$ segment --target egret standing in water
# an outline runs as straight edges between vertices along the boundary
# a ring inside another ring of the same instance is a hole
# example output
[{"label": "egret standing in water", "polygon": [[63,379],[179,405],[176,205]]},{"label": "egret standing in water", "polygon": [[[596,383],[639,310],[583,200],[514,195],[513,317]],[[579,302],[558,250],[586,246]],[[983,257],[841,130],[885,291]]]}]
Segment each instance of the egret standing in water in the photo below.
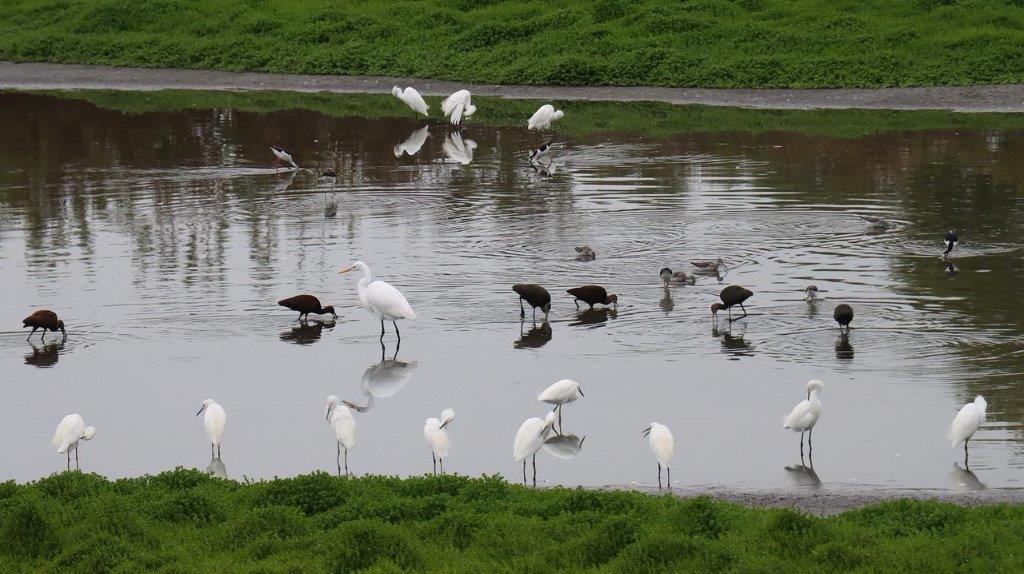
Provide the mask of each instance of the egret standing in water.
[{"label": "egret standing in water", "polygon": [[341,466],[342,448],[344,448],[344,471],[348,476],[347,455],[348,451],[355,446],[356,438],[356,423],[350,409],[349,403],[340,401],[336,395],[327,396],[326,418],[335,434],[337,449],[337,462],[340,475]]},{"label": "egret standing in water", "polygon": [[987,403],[983,396],[977,395],[973,402],[967,404],[962,407],[952,421],[947,437],[951,442],[951,446],[955,448],[962,442],[964,446],[964,462],[967,467],[968,453],[968,443],[978,429],[986,420]]},{"label": "egret standing in water", "polygon": [[392,321],[400,344],[400,332],[397,326],[397,320],[402,319],[414,320],[416,315],[404,295],[393,286],[383,281],[373,280],[370,268],[361,261],[357,261],[338,272],[344,274],[354,270],[360,270],[363,275],[357,286],[358,296],[362,306],[381,320],[381,331],[380,340],[383,341],[385,330],[385,321]]},{"label": "egret standing in water", "polygon": [[563,379],[554,383],[539,393],[537,397],[538,401],[555,405],[553,411],[557,409],[559,427],[561,424],[562,405],[574,402],[585,395],[584,395],[578,382],[567,379]]},{"label": "egret standing in water", "polygon": [[958,248],[958,242],[959,244],[958,236],[955,231],[951,229],[952,230],[948,230],[945,236],[944,241],[946,248],[945,252],[943,254],[944,258],[948,257],[951,251]]},{"label": "egret standing in water", "polygon": [[[197,417],[205,412],[203,422],[205,431],[211,443],[211,457],[220,458],[221,445],[226,426],[226,413],[222,406],[213,399],[207,399],[203,401],[201,409],[196,414]],[[216,454],[213,453],[216,446]]]},{"label": "egret standing in water", "polygon": [[57,450],[58,454],[67,454],[67,469],[70,470],[70,450],[75,450],[76,468],[80,468],[79,464],[78,445],[81,440],[91,440],[95,433],[95,428],[91,426],[85,426],[84,420],[78,413],[65,415],[58,425],[52,440],[52,444]]},{"label": "egret standing in water", "polygon": [[429,107],[418,91],[412,87],[407,87],[404,91],[397,86],[394,86],[391,93],[398,99],[404,103],[415,112],[427,116]]},{"label": "egret standing in water", "polygon": [[454,419],[454,412],[452,408],[447,408],[442,411],[440,419],[431,417],[427,419],[423,428],[423,433],[428,447],[432,454],[434,468],[433,473],[437,474],[437,464],[440,460],[441,469],[441,473],[444,474],[443,461],[448,455],[449,443],[448,434],[446,428],[449,423]]},{"label": "egret standing in water", "polygon": [[662,424],[653,421],[642,433],[648,440],[649,446],[651,450],[658,462],[658,485],[660,490],[662,488],[661,473],[662,466],[666,467],[668,488],[672,489],[670,465],[674,452],[674,438],[668,427]]},{"label": "egret standing in water", "polygon": [[796,405],[788,416],[783,420],[783,428],[801,433],[800,451],[803,458],[803,433],[808,432],[808,440],[809,454],[813,450],[811,439],[813,428],[821,415],[822,407],[819,395],[823,388],[823,383],[818,380],[811,380],[806,384],[807,398]]},{"label": "egret standing in water", "polygon": [[471,93],[467,90],[463,89],[455,92],[446,98],[441,104],[443,114],[450,119],[450,123],[454,125],[461,125],[462,120],[471,116],[476,111],[476,107],[471,104]]},{"label": "egret standing in water", "polygon": [[544,420],[536,417],[532,417],[523,422],[516,434],[514,442],[514,461],[523,461],[523,474],[524,484],[526,484],[526,459],[532,456],[533,462],[533,485],[536,486],[536,454],[543,445],[547,436],[551,432],[556,420],[554,411],[547,414]]},{"label": "egret standing in water", "polygon": [[545,104],[538,109],[528,120],[528,130],[540,130],[550,128],[552,123],[564,116],[564,112],[560,110],[556,110],[551,104]]}]

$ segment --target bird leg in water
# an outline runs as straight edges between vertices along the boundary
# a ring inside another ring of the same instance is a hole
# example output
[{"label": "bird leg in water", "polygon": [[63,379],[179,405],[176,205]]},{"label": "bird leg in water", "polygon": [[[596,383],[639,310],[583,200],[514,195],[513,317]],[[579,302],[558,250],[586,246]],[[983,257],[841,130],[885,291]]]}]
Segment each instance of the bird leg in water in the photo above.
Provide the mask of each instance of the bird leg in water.
[{"label": "bird leg in water", "polygon": [[341,446],[340,441],[336,443],[337,445],[336,463],[338,476],[341,476]]},{"label": "bird leg in water", "polygon": [[667,478],[666,487],[671,490],[672,486],[671,479],[671,471],[670,467],[666,467],[667,474]]},{"label": "bird leg in water", "polygon": [[70,471],[70,451],[66,451],[67,457],[67,470]]},{"label": "bird leg in water", "polygon": [[970,439],[969,438],[964,441],[964,452],[965,456],[964,461],[965,468],[969,467],[968,466],[968,443]]},{"label": "bird leg in water", "polygon": [[444,474],[443,463],[443,458],[441,458],[440,461],[440,466],[442,476]]},{"label": "bird leg in water", "polygon": [[79,470],[80,470],[79,456],[78,454],[77,443],[75,448],[76,460],[76,469]]},{"label": "bird leg in water", "polygon": [[212,442],[211,444],[211,459],[214,458],[215,458],[215,446]]},{"label": "bird leg in water", "polygon": [[804,442],[804,431],[801,431],[800,440],[800,449],[801,457],[803,457],[804,450],[803,446]]},{"label": "bird leg in water", "polygon": [[217,458],[220,459],[221,457],[221,445],[218,444],[217,447]]},{"label": "bird leg in water", "polygon": [[[27,338],[26,340],[30,340],[32,336],[36,332],[37,328],[38,327],[33,327],[33,328],[30,334]],[[45,331],[44,332],[45,334]]]},{"label": "bird leg in water", "polygon": [[813,450],[812,438],[813,434],[813,426],[808,432],[808,457],[812,456]]},{"label": "bird leg in water", "polygon": [[384,321],[385,320],[381,319],[381,330],[380,341],[383,342],[384,334],[385,336],[385,330]]},{"label": "bird leg in water", "polygon": [[344,452],[344,467],[346,476],[349,475],[349,469],[347,463],[347,449],[348,451],[347,447]]},{"label": "bird leg in water", "polygon": [[576,306],[577,310],[579,310],[579,306],[578,301],[579,301],[578,299],[574,299],[574,302]]},{"label": "bird leg in water", "polygon": [[[525,317],[525,311],[522,298],[520,298],[520,301],[521,313],[520,317],[523,318]],[[534,312],[535,314],[535,309]]]}]

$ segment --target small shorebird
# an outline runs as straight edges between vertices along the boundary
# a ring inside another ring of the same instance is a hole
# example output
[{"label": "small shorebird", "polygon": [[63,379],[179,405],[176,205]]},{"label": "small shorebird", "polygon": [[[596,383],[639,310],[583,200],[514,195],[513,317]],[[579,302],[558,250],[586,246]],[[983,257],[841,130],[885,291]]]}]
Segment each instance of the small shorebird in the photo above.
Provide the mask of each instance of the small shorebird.
[{"label": "small shorebird", "polygon": [[952,230],[948,230],[945,236],[944,241],[946,248],[945,252],[942,254],[945,259],[953,249],[958,249],[958,242],[959,244],[958,236],[955,231],[951,229]]},{"label": "small shorebird", "polygon": [[276,158],[274,162],[277,165],[287,164],[294,169],[298,169],[297,165],[293,160],[292,155],[282,148],[271,145],[269,147]]},{"label": "small shorebird", "polygon": [[578,254],[577,259],[583,261],[590,261],[596,259],[596,251],[592,249],[589,245],[584,245],[575,247],[575,250]]},{"label": "small shorebird", "polygon": [[670,283],[684,283],[695,284],[696,279],[693,275],[689,275],[682,271],[677,271],[673,272],[672,268],[664,267],[659,272],[659,276],[666,286]]},{"label": "small shorebird", "polygon": [[552,160],[554,158],[550,155],[553,151],[554,141],[549,140],[530,152],[529,161],[533,164],[539,162],[540,159],[547,157]]},{"label": "small shorebird", "polygon": [[820,292],[816,285],[809,285],[805,290],[805,300],[810,302],[818,300],[820,297]]},{"label": "small shorebird", "polygon": [[717,273],[720,268],[726,267],[723,260],[720,257],[715,260],[701,260],[691,261],[691,264],[702,272],[711,273]]}]

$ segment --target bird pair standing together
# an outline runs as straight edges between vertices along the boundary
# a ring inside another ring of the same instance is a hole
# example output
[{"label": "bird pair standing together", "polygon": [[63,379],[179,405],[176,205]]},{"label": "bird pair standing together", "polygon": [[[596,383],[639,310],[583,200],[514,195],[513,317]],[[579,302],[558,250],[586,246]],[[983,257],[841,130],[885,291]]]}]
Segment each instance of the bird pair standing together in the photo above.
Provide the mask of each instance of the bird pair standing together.
[{"label": "bird pair standing together", "polygon": [[[468,118],[475,113],[477,108],[471,103],[471,93],[464,89],[455,92],[446,98],[441,105],[444,116],[448,117],[451,124],[459,126],[464,118]],[[428,116],[429,106],[419,92],[413,87],[407,87],[403,90],[398,86],[394,86],[392,90],[393,95],[408,106],[411,110],[424,116]]]},{"label": "bird pair standing together", "polygon": [[544,444],[549,434],[554,430],[557,422],[560,434],[563,405],[572,403],[585,396],[578,382],[568,379],[563,379],[554,383],[539,393],[537,397],[538,401],[554,405],[553,411],[548,412],[544,419],[533,417],[526,419],[520,426],[514,438],[513,453],[514,461],[523,463],[523,482],[527,483],[527,458],[532,458],[533,474],[533,485],[536,486],[536,454]]}]

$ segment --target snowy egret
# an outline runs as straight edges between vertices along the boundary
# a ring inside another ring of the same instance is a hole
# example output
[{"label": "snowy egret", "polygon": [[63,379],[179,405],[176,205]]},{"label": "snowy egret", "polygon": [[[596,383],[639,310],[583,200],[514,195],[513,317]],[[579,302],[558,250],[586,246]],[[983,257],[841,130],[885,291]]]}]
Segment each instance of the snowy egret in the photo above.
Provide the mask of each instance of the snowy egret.
[{"label": "snowy egret", "polygon": [[66,340],[66,332],[64,322],[60,320],[55,312],[43,309],[36,311],[23,320],[23,328],[28,327],[32,327],[32,331],[26,340],[30,339],[37,329],[42,329],[41,340],[45,340],[45,332],[48,330],[54,332],[61,331]]},{"label": "snowy egret", "polygon": [[299,320],[302,321],[304,317],[308,319],[308,314],[330,314],[337,320],[337,315],[333,306],[322,307],[318,298],[307,294],[303,294],[278,301],[278,305],[299,312]]},{"label": "snowy egret", "polygon": [[414,156],[421,149],[429,135],[428,126],[424,126],[414,131],[402,142],[394,146],[393,153],[396,158],[400,158],[404,154]]},{"label": "snowy egret", "polygon": [[741,286],[735,285],[729,285],[720,292],[720,298],[723,303],[715,303],[711,305],[712,316],[716,318],[719,310],[725,309],[729,311],[729,319],[730,323],[734,320],[731,316],[731,306],[739,305],[743,311],[743,315],[735,320],[746,317],[747,313],[742,303],[752,296],[753,292]]},{"label": "snowy egret", "polygon": [[[222,406],[213,399],[207,399],[203,401],[202,406],[196,414],[197,417],[205,412],[203,419],[204,429],[211,443],[211,457],[220,457],[221,445],[226,425],[226,413]],[[214,447],[216,447],[216,455],[214,455]]]},{"label": "snowy egret", "polygon": [[279,147],[271,145],[270,148],[275,157],[274,164],[281,164],[286,163],[296,170],[299,168],[294,161],[290,153]]},{"label": "snowy egret", "polygon": [[951,424],[947,436],[954,448],[962,442],[964,446],[964,461],[966,467],[968,458],[968,443],[978,429],[986,420],[987,403],[983,396],[977,395],[973,402],[965,404],[958,412]]},{"label": "snowy egret", "polygon": [[575,251],[578,253],[577,260],[584,261],[591,261],[596,259],[596,251],[588,245],[584,245],[575,247]]},{"label": "snowy egret", "polygon": [[473,162],[474,151],[477,147],[477,143],[471,139],[463,139],[460,133],[456,132],[446,135],[444,143],[442,145],[442,149],[446,157],[446,163],[454,163],[462,165],[468,165]]},{"label": "snowy egret", "polygon": [[812,431],[821,414],[822,406],[819,395],[823,388],[823,383],[818,380],[811,380],[806,384],[807,398],[796,405],[783,422],[783,428],[801,433],[800,452],[803,457],[803,438],[804,432],[808,432],[808,440],[809,454],[813,448],[811,443]]},{"label": "snowy egret", "polygon": [[528,120],[528,130],[537,130],[548,129],[554,121],[560,119],[564,116],[564,112],[560,110],[556,110],[551,104],[545,104],[538,109]]},{"label": "snowy egret", "polygon": [[343,274],[356,270],[361,271],[363,275],[357,286],[358,297],[363,307],[381,320],[381,333],[380,340],[383,341],[385,330],[384,321],[391,321],[394,325],[399,343],[401,340],[400,333],[396,320],[403,319],[415,320],[416,315],[404,295],[392,285],[379,280],[373,280],[370,268],[361,261],[357,261],[342,269],[339,273]]},{"label": "snowy egret", "polygon": [[511,288],[519,295],[521,310],[521,318],[525,317],[525,310],[522,303],[524,299],[533,309],[534,319],[536,319],[536,309],[539,308],[544,312],[546,318],[549,313],[551,306],[551,295],[544,287],[534,284],[516,284]]},{"label": "snowy egret", "polygon": [[452,408],[447,408],[442,411],[440,419],[431,417],[427,419],[423,428],[423,434],[428,447],[431,452],[434,466],[434,474],[437,474],[437,464],[440,460],[441,469],[441,473],[444,474],[443,463],[444,458],[448,456],[449,442],[448,434],[446,428],[449,423],[454,419],[454,412]]},{"label": "snowy egret", "polygon": [[526,484],[526,459],[532,456],[533,464],[533,485],[536,486],[536,454],[543,445],[547,436],[551,432],[556,420],[554,411],[548,413],[544,420],[533,416],[523,422],[516,433],[514,443],[514,461],[523,461],[523,474],[524,484]]},{"label": "snowy egret", "polygon": [[555,405],[554,410],[558,410],[558,422],[561,426],[562,405],[574,402],[580,398],[585,396],[578,382],[568,379],[562,379],[552,384],[538,394],[537,401]]},{"label": "snowy egret", "polygon": [[335,434],[337,446],[337,461],[339,474],[341,470],[342,447],[344,450],[344,472],[348,475],[347,452],[355,446],[356,438],[356,423],[352,413],[350,403],[341,401],[334,395],[329,395],[326,400],[326,418]]},{"label": "snowy egret", "polygon": [[468,118],[476,112],[476,107],[471,104],[471,93],[467,90],[463,89],[455,92],[446,98],[441,104],[443,115],[449,118],[452,125],[460,125],[464,118]]},{"label": "snowy egret", "polygon": [[577,309],[579,309],[579,300],[586,302],[592,310],[595,304],[612,305],[617,309],[617,294],[608,294],[605,288],[595,285],[587,285],[567,290],[567,292],[573,296]]},{"label": "snowy egret", "polygon": [[429,107],[418,91],[412,87],[406,87],[404,91],[399,86],[394,86],[391,93],[398,99],[404,103],[415,112],[427,116]]},{"label": "snowy egret", "polygon": [[70,470],[70,454],[71,450],[75,450],[76,462],[76,468],[80,468],[79,464],[78,447],[80,440],[91,440],[95,433],[95,427],[89,426],[85,426],[84,420],[79,414],[75,413],[64,416],[58,425],[52,440],[52,444],[56,449],[58,454],[67,454],[67,469]]},{"label": "snowy egret", "polygon": [[854,312],[851,306],[847,304],[838,304],[834,310],[834,319],[839,325],[841,333],[845,330],[847,333],[849,330],[849,326],[854,317]]},{"label": "snowy egret", "polygon": [[948,257],[949,253],[954,249],[958,249],[958,242],[959,244],[958,236],[955,231],[951,229],[952,230],[948,230],[945,236],[944,241],[946,248],[945,252],[943,254],[943,258]]},{"label": "snowy egret", "polygon": [[674,452],[674,438],[668,427],[657,422],[653,422],[641,433],[648,438],[648,443],[651,450],[658,462],[658,481],[659,489],[662,489],[661,472],[662,465],[666,468],[668,488],[672,489],[670,465]]}]

